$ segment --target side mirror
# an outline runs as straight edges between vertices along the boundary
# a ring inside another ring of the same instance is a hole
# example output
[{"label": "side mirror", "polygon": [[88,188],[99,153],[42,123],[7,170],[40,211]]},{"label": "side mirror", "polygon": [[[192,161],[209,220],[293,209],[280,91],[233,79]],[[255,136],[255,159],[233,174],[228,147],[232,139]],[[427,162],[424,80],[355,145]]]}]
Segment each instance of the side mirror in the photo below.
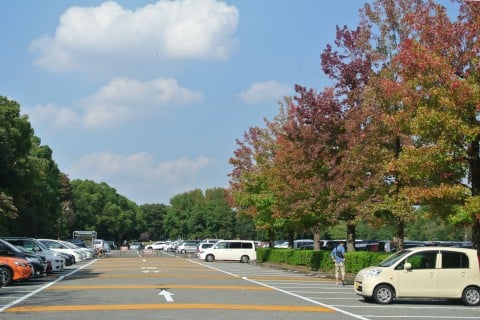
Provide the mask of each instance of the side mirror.
[{"label": "side mirror", "polygon": [[404,265],[404,270],[409,271],[413,270],[412,269],[412,267],[411,263],[406,262]]}]

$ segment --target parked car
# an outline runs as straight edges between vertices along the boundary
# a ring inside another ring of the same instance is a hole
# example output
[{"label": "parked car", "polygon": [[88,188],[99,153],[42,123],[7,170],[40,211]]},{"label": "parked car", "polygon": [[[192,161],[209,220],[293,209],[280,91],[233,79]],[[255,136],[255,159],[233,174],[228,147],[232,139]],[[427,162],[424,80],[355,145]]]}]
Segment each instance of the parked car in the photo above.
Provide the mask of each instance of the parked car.
[{"label": "parked car", "polygon": [[85,240],[79,239],[65,239],[67,240],[63,240],[69,242],[73,244],[74,244],[79,247],[88,248],[88,247],[84,241]]},{"label": "parked car", "polygon": [[33,238],[23,237],[2,237],[2,239],[24,250],[28,253],[33,253],[44,257],[46,260],[51,262],[52,271],[63,271],[65,264],[65,259],[62,253],[50,250],[43,244],[38,240]]},{"label": "parked car", "polygon": [[166,246],[167,246],[167,242],[165,241],[157,241],[151,244],[146,245],[145,248],[146,249],[161,250],[165,250]]},{"label": "parked car", "polygon": [[93,248],[98,252],[104,252],[105,250],[105,241],[102,239],[97,239],[93,240]]},{"label": "parked car", "polygon": [[143,244],[139,241],[132,241],[130,244],[130,250],[140,250],[144,248]]},{"label": "parked car", "polygon": [[182,242],[181,242],[176,249],[176,252],[183,254],[188,253],[196,253],[197,249],[198,244],[199,246],[200,241],[198,240],[186,240]]},{"label": "parked car", "polygon": [[355,292],[366,300],[372,300],[380,304],[388,304],[396,299],[407,298],[432,298],[461,299],[465,305],[474,306],[480,304],[480,256],[475,249],[447,247],[416,247],[400,251],[390,256],[378,265],[363,269],[357,273],[354,284]]},{"label": "parked car", "polygon": [[314,241],[310,239],[301,239],[297,240],[294,240],[294,249],[304,249],[302,250],[309,249],[313,249],[314,247]]},{"label": "parked car", "polygon": [[212,247],[215,243],[203,242],[201,242],[197,247],[196,256],[198,257],[208,248]]},{"label": "parked car", "polygon": [[0,256],[0,270],[4,278],[4,285],[10,285],[13,281],[27,280],[32,276],[33,268],[30,264],[26,259],[16,257],[8,256]]},{"label": "parked car", "polygon": [[22,250],[8,242],[4,240],[0,239],[0,256],[8,256],[15,257],[27,260],[33,268],[33,276],[36,277],[45,276],[47,269],[47,262],[45,258],[34,253],[26,252]]},{"label": "parked car", "polygon": [[72,242],[68,241],[65,240],[65,241],[60,240],[63,244],[70,248],[74,249],[79,250],[84,254],[86,255],[86,259],[90,259],[94,257],[96,253],[94,249],[90,247],[80,246],[77,245]]},{"label": "parked car", "polygon": [[82,261],[86,259],[86,254],[81,251],[82,250],[77,249],[73,249],[71,248],[66,244],[59,240],[47,239],[37,239],[51,250],[60,252],[67,253],[74,256],[74,259],[72,264]]},{"label": "parked car", "polygon": [[2,267],[3,266],[7,266],[5,265],[1,265],[0,263],[0,288],[5,286],[6,284],[6,275],[7,277],[6,273]]},{"label": "parked car", "polygon": [[276,240],[274,243],[274,248],[289,248],[289,242],[285,240]]},{"label": "parked car", "polygon": [[202,243],[211,243],[213,244],[223,239],[205,239],[200,242]]},{"label": "parked car", "polygon": [[247,262],[257,260],[256,249],[254,241],[246,240],[221,240],[215,244],[211,247],[206,249],[198,255],[200,259],[204,259],[208,262],[211,262],[215,260],[230,260],[239,261],[245,263],[249,263]]},{"label": "parked car", "polygon": [[111,251],[112,250],[117,250],[118,248],[114,241],[110,240],[106,240],[105,242],[109,245]]}]

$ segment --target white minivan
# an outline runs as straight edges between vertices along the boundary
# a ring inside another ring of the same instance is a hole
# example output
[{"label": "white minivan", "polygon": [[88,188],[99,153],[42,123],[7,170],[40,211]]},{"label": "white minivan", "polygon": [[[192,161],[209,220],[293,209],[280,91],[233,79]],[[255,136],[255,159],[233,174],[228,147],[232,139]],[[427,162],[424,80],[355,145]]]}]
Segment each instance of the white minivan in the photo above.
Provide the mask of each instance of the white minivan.
[{"label": "white minivan", "polygon": [[208,262],[211,262],[215,260],[230,260],[239,261],[245,263],[256,260],[256,250],[254,241],[246,240],[221,240],[216,243],[211,247],[206,249],[198,255],[199,259],[204,259]]},{"label": "white minivan", "polygon": [[430,298],[461,299],[465,305],[473,306],[480,305],[480,257],[477,250],[451,247],[415,247],[400,251],[392,255],[378,265],[366,268],[357,273],[354,284],[356,293],[362,296],[367,300],[372,300],[381,304],[391,303],[394,299],[407,298]]}]

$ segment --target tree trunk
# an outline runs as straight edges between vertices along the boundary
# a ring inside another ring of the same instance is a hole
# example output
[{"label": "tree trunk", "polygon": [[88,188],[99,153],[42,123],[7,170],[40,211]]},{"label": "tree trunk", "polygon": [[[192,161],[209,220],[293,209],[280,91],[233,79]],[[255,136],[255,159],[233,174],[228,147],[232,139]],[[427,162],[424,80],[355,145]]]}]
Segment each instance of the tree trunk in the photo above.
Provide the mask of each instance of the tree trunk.
[{"label": "tree trunk", "polygon": [[473,248],[477,249],[480,255],[480,220],[479,220],[476,215],[474,218],[474,222],[472,224],[472,240]]},{"label": "tree trunk", "polygon": [[[480,160],[479,151],[480,137],[477,137],[470,145],[468,149],[469,165],[470,169],[471,181],[471,190],[472,196],[480,196]],[[480,254],[480,222],[474,214],[474,220],[472,224],[472,241],[473,247],[477,249]]]},{"label": "tree trunk", "polygon": [[397,222],[397,227],[394,239],[394,241],[393,241],[397,250],[397,251],[405,249],[404,248],[405,228],[405,224],[403,220],[404,219],[399,219],[398,224]]},{"label": "tree trunk", "polygon": [[355,247],[356,235],[356,225],[352,220],[348,220],[346,226],[347,224],[347,245],[346,249],[349,253],[350,252],[356,251]]},{"label": "tree trunk", "polygon": [[318,224],[313,228],[314,244],[314,249],[315,251],[319,251],[320,249],[320,239],[321,241],[320,225]]}]

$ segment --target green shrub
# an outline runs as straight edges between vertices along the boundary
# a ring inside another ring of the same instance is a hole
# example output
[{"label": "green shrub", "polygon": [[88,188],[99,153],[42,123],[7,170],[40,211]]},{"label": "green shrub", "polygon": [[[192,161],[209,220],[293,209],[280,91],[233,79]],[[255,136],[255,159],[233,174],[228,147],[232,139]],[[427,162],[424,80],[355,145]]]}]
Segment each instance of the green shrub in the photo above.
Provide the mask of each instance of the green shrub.
[{"label": "green shrub", "polygon": [[[291,249],[259,248],[257,250],[257,261],[262,262],[292,265],[293,266],[303,266],[315,271],[333,272],[334,268],[334,264],[330,256],[330,251],[324,250],[319,251]],[[346,272],[351,273],[355,273],[368,266],[377,265],[383,260],[391,254],[383,252],[370,252],[360,251],[358,252],[346,252]]]}]

